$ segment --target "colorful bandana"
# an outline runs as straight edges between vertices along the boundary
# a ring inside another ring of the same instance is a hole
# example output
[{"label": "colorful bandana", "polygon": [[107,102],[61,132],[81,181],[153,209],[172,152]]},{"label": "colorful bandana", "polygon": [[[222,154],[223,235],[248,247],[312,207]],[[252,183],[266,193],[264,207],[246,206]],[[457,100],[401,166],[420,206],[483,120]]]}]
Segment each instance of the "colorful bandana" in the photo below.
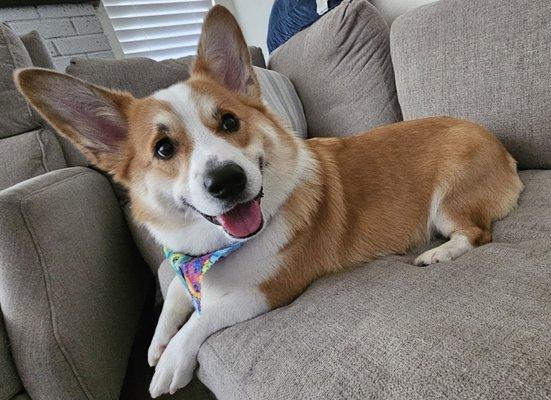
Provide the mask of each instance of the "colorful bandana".
[{"label": "colorful bandana", "polygon": [[199,315],[201,311],[201,284],[204,276],[209,269],[217,262],[221,259],[227,256],[242,246],[244,242],[237,242],[229,246],[201,256],[191,256],[186,254],[173,252],[165,246],[163,249],[166,259],[168,259],[172,268],[180,278],[182,282],[189,292],[194,307]]}]

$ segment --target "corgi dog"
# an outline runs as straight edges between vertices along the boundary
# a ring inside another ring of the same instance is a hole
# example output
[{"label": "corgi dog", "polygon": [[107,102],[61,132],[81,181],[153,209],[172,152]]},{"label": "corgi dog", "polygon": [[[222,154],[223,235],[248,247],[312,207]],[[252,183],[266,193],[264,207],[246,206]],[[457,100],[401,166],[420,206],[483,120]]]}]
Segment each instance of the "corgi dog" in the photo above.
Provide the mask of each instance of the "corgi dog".
[{"label": "corgi dog", "polygon": [[28,100],[60,134],[70,139],[92,162],[128,189],[134,218],[148,228],[158,242],[175,251],[199,256],[243,241],[243,245],[204,275],[202,313],[193,312],[189,295],[177,277],[171,282],[149,352],[149,364],[156,367],[150,387],[152,397],[174,392],[192,379],[200,346],[212,333],[292,302],[313,280],[390,254],[405,253],[438,234],[450,240],[419,255],[412,263],[421,266],[450,261],[491,240],[491,221],[503,218],[514,208],[523,186],[517,173],[516,162],[496,138],[479,125],[463,120],[441,117],[395,123],[353,137],[298,139],[265,105],[242,32],[230,11],[215,5],[206,17],[198,46],[198,53],[189,79],[140,99],[126,93],[105,89],[57,72],[41,69],[25,69],[15,72],[16,83]]}]

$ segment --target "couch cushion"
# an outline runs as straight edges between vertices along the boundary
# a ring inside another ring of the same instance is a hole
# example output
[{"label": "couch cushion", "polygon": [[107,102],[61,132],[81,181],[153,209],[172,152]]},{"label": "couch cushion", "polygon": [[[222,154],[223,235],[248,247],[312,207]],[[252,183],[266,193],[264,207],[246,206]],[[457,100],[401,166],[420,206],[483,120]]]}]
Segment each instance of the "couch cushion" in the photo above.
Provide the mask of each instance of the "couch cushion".
[{"label": "couch cushion", "polygon": [[20,40],[21,39],[31,59],[34,66],[38,67],[51,69],[55,69],[55,67],[50,53],[44,41],[40,35],[36,30],[32,31],[20,36]]},{"label": "couch cushion", "polygon": [[551,392],[551,200],[551,171],[525,171],[520,176],[527,187],[521,196],[519,207],[503,220],[494,224],[494,242],[474,250],[454,261],[423,268],[412,266],[413,255],[388,257],[365,266],[319,280],[292,304],[212,335],[201,347],[199,355],[199,377],[214,393],[218,399],[398,399],[422,400],[427,399],[548,399]]},{"label": "couch cushion", "polygon": [[551,168],[551,66],[551,8],[548,0],[503,1],[499,0],[441,0],[401,16],[392,25],[391,46],[399,99],[405,119],[442,115],[448,115],[474,120],[484,125],[498,136],[517,160],[521,168]]},{"label": "couch cushion", "polygon": [[261,68],[266,68],[266,65],[263,53],[261,48],[254,46],[249,46],[249,51],[251,56],[251,60],[254,67],[255,66]]},{"label": "couch cushion", "polygon": [[[177,82],[185,80],[189,77],[189,69],[194,59],[193,55],[183,58],[158,61],[146,58],[130,58],[121,60],[73,58],[66,70],[67,73],[89,82],[106,87],[127,91],[138,97],[145,97],[157,90],[168,87]],[[262,52],[258,53],[259,48],[251,47],[250,51],[254,65],[261,67],[265,66]]]},{"label": "couch cushion", "polygon": [[90,59],[82,58],[73,58],[66,70],[67,73],[89,82],[106,87],[127,91],[138,97],[145,97],[157,90],[168,87],[177,82],[187,79],[189,75],[188,69],[193,57],[183,57],[185,58],[157,61],[146,58],[131,58],[120,60],[94,58]]},{"label": "couch cushion", "polygon": [[294,87],[288,78],[277,72],[255,67],[255,71],[261,88],[262,96],[267,104],[276,114],[280,116],[284,124],[288,127],[298,136],[302,138],[307,138],[307,124],[302,105]]},{"label": "couch cushion", "polygon": [[30,178],[58,169],[66,167],[66,165],[60,145],[55,135],[50,131],[43,129],[37,130],[2,139],[0,139],[0,190],[6,188]]},{"label": "couch cushion", "polygon": [[12,79],[12,75],[15,69],[32,66],[32,61],[24,45],[19,37],[10,29],[4,24],[0,22],[0,138],[11,136],[36,128],[39,124],[38,119],[25,100],[18,92]]},{"label": "couch cushion", "polygon": [[298,33],[273,53],[268,67],[288,77],[295,87],[304,107],[310,136],[343,136],[363,132],[375,127],[402,120],[396,94],[390,53],[388,28],[383,18],[367,0],[345,0],[310,27]]},{"label": "couch cushion", "polygon": [[131,239],[119,205],[108,180],[98,173],[86,168],[66,168],[30,179],[0,192],[0,300],[14,360],[25,389],[33,399],[118,399],[126,369],[128,359],[143,305],[146,280],[145,267]]}]

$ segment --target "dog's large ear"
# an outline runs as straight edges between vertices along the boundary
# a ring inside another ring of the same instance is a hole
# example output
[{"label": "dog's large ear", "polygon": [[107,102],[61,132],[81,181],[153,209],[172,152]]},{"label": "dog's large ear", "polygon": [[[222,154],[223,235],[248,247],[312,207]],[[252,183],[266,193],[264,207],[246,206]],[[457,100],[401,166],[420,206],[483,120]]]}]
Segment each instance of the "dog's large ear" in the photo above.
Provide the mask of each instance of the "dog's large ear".
[{"label": "dog's large ear", "polygon": [[252,66],[251,57],[240,27],[231,13],[224,7],[217,5],[210,10],[204,21],[198,47],[198,53],[193,72],[198,73],[205,73],[227,88],[239,94],[260,100],[260,87]]},{"label": "dog's large ear", "polygon": [[128,94],[115,92],[92,85],[71,76],[49,70],[37,68],[19,69],[14,74],[15,81],[20,91],[39,112],[57,131],[71,140],[87,157],[94,164],[105,171],[114,173],[118,163],[122,157],[122,147],[127,137],[127,111],[134,98]]}]

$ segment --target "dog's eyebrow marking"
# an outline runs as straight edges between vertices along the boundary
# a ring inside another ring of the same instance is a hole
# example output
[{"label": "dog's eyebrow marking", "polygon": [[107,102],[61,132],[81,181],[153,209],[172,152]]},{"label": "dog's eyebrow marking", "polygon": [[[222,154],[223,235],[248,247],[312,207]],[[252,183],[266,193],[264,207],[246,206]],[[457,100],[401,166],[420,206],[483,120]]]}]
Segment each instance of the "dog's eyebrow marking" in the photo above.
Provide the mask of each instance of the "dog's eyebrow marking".
[{"label": "dog's eyebrow marking", "polygon": [[190,91],[190,97],[194,102],[196,106],[198,111],[204,115],[214,117],[216,117],[219,110],[218,106],[212,97],[204,93],[200,93],[195,91]]},{"label": "dog's eyebrow marking", "polygon": [[157,123],[157,130],[159,133],[163,133],[165,134],[169,132],[169,128],[167,124],[161,123]]}]

